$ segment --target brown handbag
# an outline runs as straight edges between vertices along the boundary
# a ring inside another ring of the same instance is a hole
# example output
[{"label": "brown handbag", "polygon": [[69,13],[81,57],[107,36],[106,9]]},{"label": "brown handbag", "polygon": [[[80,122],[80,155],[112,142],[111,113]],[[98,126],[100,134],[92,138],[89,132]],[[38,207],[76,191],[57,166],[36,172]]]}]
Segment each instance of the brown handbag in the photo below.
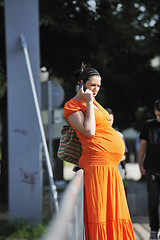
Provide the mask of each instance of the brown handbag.
[{"label": "brown handbag", "polygon": [[59,146],[57,153],[57,155],[60,159],[68,162],[74,164],[78,165],[79,158],[81,157],[82,152],[81,143],[79,142],[79,138],[78,138],[74,129],[69,125],[64,125],[61,131],[61,136]]}]

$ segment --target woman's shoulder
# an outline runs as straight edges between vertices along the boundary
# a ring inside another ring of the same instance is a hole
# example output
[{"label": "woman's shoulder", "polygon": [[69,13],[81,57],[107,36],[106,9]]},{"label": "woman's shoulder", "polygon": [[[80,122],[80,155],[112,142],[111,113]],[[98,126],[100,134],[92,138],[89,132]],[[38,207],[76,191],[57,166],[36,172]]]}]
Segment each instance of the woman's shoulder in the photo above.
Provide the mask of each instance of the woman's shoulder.
[{"label": "woman's shoulder", "polygon": [[65,103],[64,108],[64,113],[67,118],[70,114],[71,114],[75,112],[80,111],[84,112],[85,110],[85,103],[84,103],[73,98],[71,99]]},{"label": "woman's shoulder", "polygon": [[76,107],[74,108],[78,107],[82,107],[86,105],[85,103],[78,100],[74,98],[71,98],[70,100],[65,103],[65,107]]}]

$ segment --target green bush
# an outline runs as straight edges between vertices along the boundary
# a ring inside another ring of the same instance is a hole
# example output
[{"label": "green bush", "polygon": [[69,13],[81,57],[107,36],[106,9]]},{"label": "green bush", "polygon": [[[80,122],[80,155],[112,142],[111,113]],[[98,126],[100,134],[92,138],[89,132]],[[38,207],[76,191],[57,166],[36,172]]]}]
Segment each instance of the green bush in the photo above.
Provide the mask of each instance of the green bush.
[{"label": "green bush", "polygon": [[11,224],[6,220],[1,220],[0,223],[0,240],[36,240],[40,238],[43,234],[45,229],[45,224],[41,224],[37,226],[32,226],[28,224],[23,222],[19,222],[15,221]]}]

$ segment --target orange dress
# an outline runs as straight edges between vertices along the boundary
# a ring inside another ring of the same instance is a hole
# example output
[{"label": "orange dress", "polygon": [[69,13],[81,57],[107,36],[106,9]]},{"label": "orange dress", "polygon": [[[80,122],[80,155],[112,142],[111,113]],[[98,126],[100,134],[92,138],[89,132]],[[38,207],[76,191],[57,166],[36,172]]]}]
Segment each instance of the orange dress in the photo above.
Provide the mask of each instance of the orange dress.
[{"label": "orange dress", "polygon": [[[96,132],[94,137],[87,137],[72,126],[75,130],[80,140],[83,152],[79,162],[79,167],[84,170],[84,212],[85,228],[86,240],[135,240],[134,233],[127,204],[122,178],[118,169],[118,165],[124,153],[125,148],[124,143],[121,137],[109,124],[109,113],[99,104],[94,99],[94,103],[99,109],[95,108]],[[64,115],[67,120],[69,115],[78,111],[82,111],[85,116],[86,114],[86,104],[73,98],[65,104],[64,111]]]}]

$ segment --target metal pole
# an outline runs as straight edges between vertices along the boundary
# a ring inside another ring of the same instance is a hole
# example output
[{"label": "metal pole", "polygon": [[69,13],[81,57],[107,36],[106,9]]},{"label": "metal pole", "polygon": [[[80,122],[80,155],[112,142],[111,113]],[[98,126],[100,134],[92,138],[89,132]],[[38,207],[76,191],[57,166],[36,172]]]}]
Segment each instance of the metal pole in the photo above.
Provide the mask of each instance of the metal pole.
[{"label": "metal pole", "polygon": [[[51,80],[49,81],[48,82],[48,139],[49,147],[50,161],[53,167],[53,150],[52,141],[53,139],[52,134],[53,128],[52,115],[53,111],[52,102],[52,84]],[[50,191],[50,212],[52,216],[53,209],[52,198],[52,194]]]},{"label": "metal pole", "polygon": [[38,99],[34,82],[31,66],[28,52],[27,45],[25,38],[23,34],[20,34],[20,39],[21,45],[24,51],[25,58],[27,66],[29,77],[31,85],[33,96],[36,109],[38,120],[41,134],[43,145],[46,158],[48,170],[50,183],[50,187],[51,189],[52,195],[54,202],[56,213],[58,214],[58,199],[57,193],[56,186],[53,179],[53,174],[50,159],[48,150],[46,140],[43,126],[42,121]]},{"label": "metal pole", "polygon": [[49,145],[49,149],[51,164],[53,164],[53,153],[52,142],[53,138],[52,134],[53,128],[53,114],[52,99],[52,82],[50,81],[48,81],[48,127],[49,125],[48,130],[48,135]]}]

